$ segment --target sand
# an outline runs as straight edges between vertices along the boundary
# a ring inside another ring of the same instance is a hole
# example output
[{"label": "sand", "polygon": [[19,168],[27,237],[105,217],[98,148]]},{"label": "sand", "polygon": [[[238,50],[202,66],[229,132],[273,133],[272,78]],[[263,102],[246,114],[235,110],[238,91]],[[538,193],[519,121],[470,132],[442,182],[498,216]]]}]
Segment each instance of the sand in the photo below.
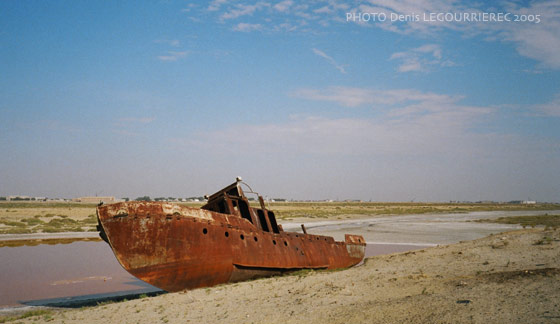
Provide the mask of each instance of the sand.
[{"label": "sand", "polygon": [[363,265],[342,271],[326,272],[305,272],[288,276],[270,278],[162,295],[74,310],[56,310],[50,314],[16,320],[25,323],[41,322],[58,323],[328,323],[560,323],[560,229],[546,230],[541,228],[508,232],[466,242],[403,253],[368,258]]}]

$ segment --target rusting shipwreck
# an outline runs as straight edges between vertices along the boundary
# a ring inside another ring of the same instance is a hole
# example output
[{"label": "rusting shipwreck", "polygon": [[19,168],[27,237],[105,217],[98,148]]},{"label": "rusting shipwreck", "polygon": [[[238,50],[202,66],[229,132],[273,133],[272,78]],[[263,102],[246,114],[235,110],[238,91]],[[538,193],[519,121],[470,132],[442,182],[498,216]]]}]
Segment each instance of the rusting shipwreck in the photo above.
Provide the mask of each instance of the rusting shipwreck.
[{"label": "rusting shipwreck", "polygon": [[97,213],[100,235],[111,247],[120,264],[131,274],[152,285],[170,292],[245,280],[258,277],[269,276],[302,269],[332,269],[350,267],[360,262],[364,258],[365,242],[362,236],[345,234],[345,242],[335,241],[332,237],[294,232],[285,232],[277,222],[273,211],[266,209],[262,196],[258,196],[260,208],[251,207],[241,187],[242,179],[238,178],[236,182],[210,196],[207,203],[199,209],[165,202],[131,201],[98,206]]}]

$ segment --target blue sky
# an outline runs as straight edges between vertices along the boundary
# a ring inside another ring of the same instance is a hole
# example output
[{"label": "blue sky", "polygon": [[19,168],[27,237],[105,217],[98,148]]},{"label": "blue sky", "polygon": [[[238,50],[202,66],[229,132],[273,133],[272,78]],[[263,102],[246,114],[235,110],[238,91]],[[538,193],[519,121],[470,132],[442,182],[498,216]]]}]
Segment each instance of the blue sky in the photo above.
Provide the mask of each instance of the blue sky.
[{"label": "blue sky", "polygon": [[[514,1],[485,4],[479,2],[390,0],[352,1],[247,1],[217,0],[208,2],[168,1],[91,2],[81,1],[0,1],[0,195],[16,194],[55,197],[73,197],[98,194],[133,198],[141,195],[185,197],[210,193],[233,181],[238,174],[265,196],[299,199],[359,199],[381,201],[516,200],[560,201],[560,1]],[[502,14],[502,21],[464,21],[462,15]],[[404,22],[392,18],[401,14],[412,18]],[[438,14],[444,19],[423,19]],[[445,20],[446,13],[457,14]]]}]

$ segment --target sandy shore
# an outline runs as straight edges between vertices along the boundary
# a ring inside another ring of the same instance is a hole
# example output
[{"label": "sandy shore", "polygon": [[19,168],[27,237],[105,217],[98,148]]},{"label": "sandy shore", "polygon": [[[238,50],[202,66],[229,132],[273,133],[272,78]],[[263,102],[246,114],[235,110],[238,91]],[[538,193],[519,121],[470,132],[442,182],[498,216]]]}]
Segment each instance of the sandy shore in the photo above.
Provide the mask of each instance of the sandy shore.
[{"label": "sandy shore", "polygon": [[529,229],[503,233],[472,241],[404,253],[368,258],[364,265],[343,271],[329,272],[306,272],[298,274],[163,295],[75,310],[56,310],[50,314],[16,320],[25,323],[48,321],[54,323],[356,323],[560,323],[560,230]]}]

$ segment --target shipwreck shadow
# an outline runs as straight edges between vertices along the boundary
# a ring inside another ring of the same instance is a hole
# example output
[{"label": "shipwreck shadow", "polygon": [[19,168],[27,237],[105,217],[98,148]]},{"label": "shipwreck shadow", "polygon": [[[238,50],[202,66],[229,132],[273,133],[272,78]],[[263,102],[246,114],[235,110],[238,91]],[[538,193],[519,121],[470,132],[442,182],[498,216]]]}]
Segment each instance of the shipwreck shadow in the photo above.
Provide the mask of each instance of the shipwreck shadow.
[{"label": "shipwreck shadow", "polygon": [[143,288],[134,290],[119,291],[108,293],[82,295],[56,298],[40,299],[35,300],[19,301],[20,304],[28,306],[56,307],[61,308],[77,308],[95,306],[102,304],[113,303],[156,296],[168,293],[165,291],[154,287],[145,283],[134,282],[135,285],[144,286]]}]

